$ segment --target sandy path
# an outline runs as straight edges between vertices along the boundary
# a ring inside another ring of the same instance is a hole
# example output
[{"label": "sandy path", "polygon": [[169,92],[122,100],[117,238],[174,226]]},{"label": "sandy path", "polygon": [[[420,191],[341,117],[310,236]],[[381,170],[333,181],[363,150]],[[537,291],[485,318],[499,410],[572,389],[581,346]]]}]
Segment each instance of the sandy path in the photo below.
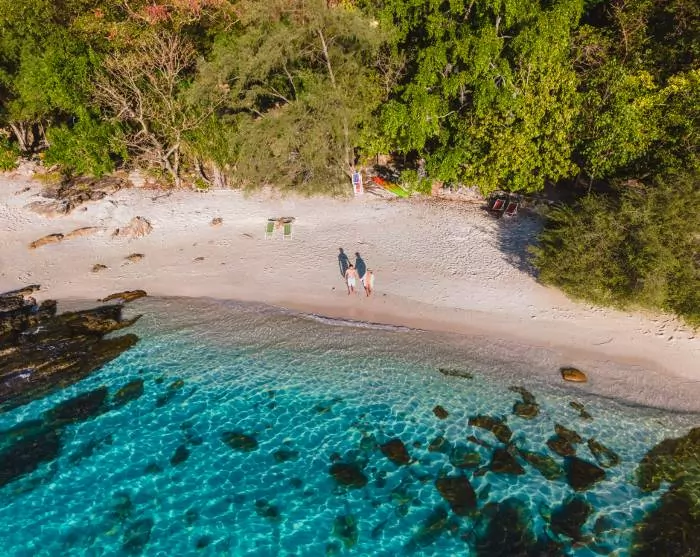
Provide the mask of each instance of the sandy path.
[{"label": "sandy path", "polygon": [[[558,291],[540,286],[530,274],[524,259],[524,248],[539,226],[537,220],[522,214],[511,220],[494,220],[475,204],[426,200],[384,200],[368,195],[358,199],[342,200],[258,195],[247,197],[237,191],[177,192],[153,201],[158,192],[137,189],[123,190],[99,202],[88,203],[65,217],[48,219],[23,208],[39,194],[42,186],[23,177],[0,177],[0,292],[31,283],[42,284],[42,297],[96,299],[114,291],[143,288],[153,295],[206,296],[263,302],[331,316],[407,325],[430,329],[490,335],[560,351],[562,364],[588,358],[603,362],[608,359],[665,374],[700,391],[700,343],[693,332],[671,318],[605,310],[572,302]],[[353,259],[357,250],[376,274],[376,297],[348,297],[338,270],[337,257],[339,246]],[[69,231],[86,226],[102,226],[105,232],[31,250],[27,244],[46,234]],[[131,240],[111,237],[111,232],[137,215],[146,217],[155,228],[149,236]],[[284,241],[280,230],[268,240],[263,232],[267,217],[296,216],[292,239]],[[125,263],[125,256],[140,252],[146,257],[138,263]],[[90,271],[96,262],[110,267],[96,274]],[[211,227],[213,217],[223,217],[223,226]]]}]

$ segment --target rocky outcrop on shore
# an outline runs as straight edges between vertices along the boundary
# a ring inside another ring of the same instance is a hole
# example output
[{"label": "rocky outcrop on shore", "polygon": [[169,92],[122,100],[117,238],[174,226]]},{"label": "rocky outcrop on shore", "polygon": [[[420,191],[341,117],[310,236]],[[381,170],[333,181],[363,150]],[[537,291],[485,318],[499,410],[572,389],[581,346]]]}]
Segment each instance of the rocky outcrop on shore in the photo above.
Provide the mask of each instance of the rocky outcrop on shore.
[{"label": "rocky outcrop on shore", "polygon": [[37,284],[22,289],[0,294],[0,412],[22,405],[58,389],[74,383],[85,377],[136,344],[138,337],[132,333],[110,338],[103,338],[109,333],[128,327],[137,321],[140,315],[127,320],[122,318],[122,304],[106,305],[87,310],[57,314],[57,303],[52,300],[46,300],[38,304],[31,295],[40,288]]},{"label": "rocky outcrop on shore", "polygon": [[41,194],[45,199],[31,202],[25,207],[39,214],[48,217],[54,217],[68,214],[77,207],[89,201],[98,201],[115,192],[130,185],[127,180],[114,176],[100,178],[78,177],[64,181],[58,184],[45,187]]}]

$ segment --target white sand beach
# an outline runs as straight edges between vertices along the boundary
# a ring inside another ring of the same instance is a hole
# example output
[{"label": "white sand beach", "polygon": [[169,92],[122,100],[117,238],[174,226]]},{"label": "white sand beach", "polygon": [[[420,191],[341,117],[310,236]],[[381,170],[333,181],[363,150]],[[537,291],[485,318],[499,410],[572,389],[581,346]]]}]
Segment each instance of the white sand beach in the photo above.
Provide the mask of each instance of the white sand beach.
[{"label": "white sand beach", "polygon": [[[43,184],[19,174],[0,176],[0,292],[40,283],[39,299],[97,299],[121,290],[142,289],[155,296],[190,296],[255,301],[321,315],[489,337],[552,351],[554,364],[583,366],[592,381],[579,388],[620,396],[633,391],[630,401],[700,412],[700,342],[694,331],[668,316],[653,316],[594,307],[570,301],[560,291],[539,285],[525,262],[525,247],[540,225],[537,218],[524,212],[511,219],[495,220],[475,201],[449,201],[434,199],[387,200],[369,194],[351,199],[309,198],[263,193],[247,196],[235,190],[165,192],[135,187],[121,190],[97,202],[88,202],[65,216],[48,218],[24,207],[39,197]],[[357,251],[376,275],[375,296],[348,296],[336,260],[341,246],[353,262]],[[154,228],[149,235],[133,239],[112,237],[113,229],[125,226],[135,216],[147,218]],[[30,250],[29,243],[51,233],[65,234],[81,227],[101,227],[98,232]],[[284,239],[280,228],[267,239],[264,230],[268,217],[295,216],[292,239]],[[124,259],[134,253],[144,254],[142,260],[130,263]],[[96,273],[92,269],[96,263],[108,267]],[[220,226],[210,224],[217,217],[224,220]],[[606,371],[615,368],[629,371],[623,374]],[[556,366],[551,373],[560,382]]]}]

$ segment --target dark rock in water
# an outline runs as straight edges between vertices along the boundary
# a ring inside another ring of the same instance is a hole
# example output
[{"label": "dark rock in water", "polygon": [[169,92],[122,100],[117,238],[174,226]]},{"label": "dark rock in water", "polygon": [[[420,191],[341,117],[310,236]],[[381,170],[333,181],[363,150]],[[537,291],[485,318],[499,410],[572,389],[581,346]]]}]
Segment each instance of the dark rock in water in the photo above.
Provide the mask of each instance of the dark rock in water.
[{"label": "dark rock in water", "polygon": [[113,402],[114,406],[118,407],[123,405],[142,396],[144,392],[144,379],[137,379],[128,383],[119,389],[113,396]]},{"label": "dark rock in water", "polygon": [[185,385],[184,380],[180,379],[177,379],[168,386],[166,391],[163,395],[159,396],[156,402],[156,407],[161,407],[170,402]]},{"label": "dark rock in water", "polygon": [[576,454],[576,450],[574,446],[567,440],[557,435],[550,438],[547,442],[547,446],[554,452],[559,455],[564,457],[573,456]]},{"label": "dark rock in water", "polygon": [[441,405],[436,405],[433,409],[433,414],[434,412],[435,416],[442,420],[447,418],[449,414],[448,413]]},{"label": "dark rock in water", "polygon": [[605,468],[610,468],[619,464],[621,458],[615,452],[593,438],[590,438],[587,443],[589,449],[601,466]]},{"label": "dark rock in water", "polygon": [[512,454],[503,448],[497,448],[493,453],[491,462],[489,466],[490,470],[496,473],[514,475],[521,475],[525,473],[524,468],[520,465]]},{"label": "dark rock in water", "polygon": [[114,522],[123,523],[131,517],[134,507],[132,500],[128,492],[121,491],[113,494],[112,495],[113,502],[108,513],[109,518]]},{"label": "dark rock in water", "polygon": [[469,450],[469,448],[463,445],[455,445],[455,446],[450,454],[450,463],[457,468],[470,468],[477,467],[481,462],[481,457],[478,452]]},{"label": "dark rock in water", "polygon": [[630,553],[631,557],[654,557],[669,556],[697,557],[700,553],[700,534],[697,495],[693,496],[689,490],[675,485],[662,496],[657,506],[636,526]]},{"label": "dark rock in water", "polygon": [[364,434],[360,442],[360,447],[359,447],[361,451],[370,453],[375,451],[379,446],[373,433],[368,435]]},{"label": "dark rock in water", "polygon": [[470,426],[475,426],[492,432],[498,440],[505,444],[509,442],[512,435],[510,428],[501,420],[492,417],[479,415],[479,416],[470,417],[468,422]]},{"label": "dark rock in water", "polygon": [[428,450],[430,452],[435,452],[446,453],[450,452],[452,447],[451,443],[441,436],[439,436],[429,443]]},{"label": "dark rock in water", "polygon": [[605,478],[605,471],[594,464],[575,457],[567,457],[565,460],[565,468],[567,476],[567,481],[572,488],[577,491],[582,491],[586,490],[599,481]]},{"label": "dark rock in water", "polygon": [[575,541],[579,541],[583,538],[581,530],[586,521],[593,510],[592,506],[579,496],[576,496],[553,511],[550,522],[550,526],[552,531],[557,534],[566,536]]},{"label": "dark rock in water", "polygon": [[151,518],[146,518],[137,521],[132,524],[125,530],[123,538],[122,550],[129,555],[138,555],[142,553],[148,543],[154,523]]},{"label": "dark rock in water", "polygon": [[295,477],[289,480],[290,485],[295,488],[299,489],[299,488],[303,487],[303,481],[301,478]]},{"label": "dark rock in water", "polygon": [[448,529],[449,523],[449,516],[447,510],[442,507],[436,507],[424,522],[419,530],[413,536],[408,545],[409,550],[432,544]]},{"label": "dark rock in water", "polygon": [[477,503],[476,494],[467,477],[463,476],[446,476],[437,479],[435,483],[437,489],[441,495],[448,503],[454,513],[460,516],[464,516],[476,508]]},{"label": "dark rock in water", "polygon": [[53,426],[58,427],[86,420],[102,413],[106,410],[107,388],[104,386],[94,390],[65,401],[59,404],[45,413],[46,421]]},{"label": "dark rock in water", "polygon": [[523,402],[518,402],[514,404],[513,411],[514,414],[524,419],[533,419],[538,416],[539,412],[539,405]]},{"label": "dark rock in water", "polygon": [[101,438],[91,439],[86,443],[82,445],[79,449],[70,455],[69,460],[70,464],[78,464],[82,459],[91,457],[96,451],[104,445],[111,445],[113,442],[113,438],[111,434]]},{"label": "dark rock in water", "polygon": [[279,520],[281,518],[281,514],[278,506],[274,505],[263,499],[256,501],[255,505],[256,513],[262,517],[275,521]]},{"label": "dark rock in water", "polygon": [[144,468],[144,473],[149,474],[155,474],[163,472],[163,468],[159,465],[156,463],[150,463]]},{"label": "dark rock in water", "polygon": [[438,368],[439,372],[446,376],[463,378],[464,379],[473,379],[473,374],[469,372],[463,370],[446,368]]},{"label": "dark rock in water", "polygon": [[104,302],[115,300],[120,300],[125,303],[147,296],[147,293],[143,290],[130,290],[111,294],[104,298],[97,301]]},{"label": "dark rock in water", "polygon": [[198,551],[207,547],[211,544],[212,539],[208,536],[202,536],[197,539],[195,546]]},{"label": "dark rock in water", "polygon": [[492,445],[478,438],[473,435],[468,435],[467,440],[480,446],[490,449],[492,448]]},{"label": "dark rock in water", "polygon": [[570,401],[569,406],[578,411],[580,417],[587,420],[591,420],[592,418],[591,414],[586,411],[584,405],[580,403],[575,401]]},{"label": "dark rock in water", "polygon": [[4,351],[0,362],[0,412],[21,405],[78,381],[134,345],[139,340],[134,334],[104,340],[104,334],[132,325],[139,317],[123,321],[121,314],[121,306],[105,306],[95,309],[56,315],[56,303],[49,300],[38,306],[34,300],[26,300],[21,296],[0,295],[0,308],[15,308],[8,311],[0,311],[0,350]]},{"label": "dark rock in water", "polygon": [[273,457],[277,463],[281,463],[298,459],[299,455],[298,451],[287,449],[280,449],[273,452]]},{"label": "dark rock in water", "polygon": [[342,547],[340,543],[334,541],[326,544],[325,553],[326,557],[334,557],[340,555],[342,550]]},{"label": "dark rock in water", "polygon": [[551,481],[559,480],[564,476],[564,472],[560,465],[555,460],[549,456],[541,453],[531,452],[520,449],[519,452],[520,456],[527,462],[535,468],[547,479]]},{"label": "dark rock in water", "polygon": [[334,452],[329,456],[329,460],[332,462],[335,462],[340,461],[342,457],[341,456],[338,452]]},{"label": "dark rock in water", "polygon": [[333,526],[333,535],[336,537],[342,542],[346,549],[350,549],[357,544],[358,536],[357,520],[351,515],[342,515],[335,518]]},{"label": "dark rock in water", "polygon": [[563,551],[560,545],[546,538],[538,540],[534,532],[530,527],[532,520],[526,505],[514,497],[498,503],[494,503],[486,506],[481,513],[482,519],[477,530],[477,537],[475,545],[476,556],[481,557],[564,557],[568,554]]},{"label": "dark rock in water", "polygon": [[185,522],[189,525],[193,525],[199,518],[199,513],[200,512],[195,509],[188,509],[185,514]]},{"label": "dark rock in water", "polygon": [[61,447],[59,435],[55,429],[47,429],[37,433],[29,435],[11,444],[0,453],[0,487],[36,470],[40,464],[54,460],[58,455]]},{"label": "dark rock in water", "polygon": [[683,437],[664,440],[649,451],[643,458],[636,471],[636,483],[644,491],[658,490],[663,482],[669,482],[670,489],[662,496],[657,508],[650,512],[637,527],[632,553],[633,557],[647,557],[664,555],[693,556],[698,555],[697,549],[700,545],[700,527],[698,527],[700,514],[700,492],[698,480],[700,475],[700,426],[692,429]]},{"label": "dark rock in water", "polygon": [[184,445],[179,445],[170,460],[171,465],[175,466],[184,462],[189,458],[190,452],[188,448]]},{"label": "dark rock in water", "polygon": [[395,464],[400,465],[405,465],[411,462],[410,456],[403,442],[399,438],[394,438],[383,444],[380,447],[381,452],[390,460]]},{"label": "dark rock in water", "polygon": [[575,431],[569,429],[559,424],[555,424],[555,433],[568,441],[572,444],[577,444],[583,442],[583,438]]},{"label": "dark rock in water", "polygon": [[233,449],[245,452],[249,452],[258,449],[258,442],[253,436],[237,431],[233,431],[231,432],[223,432],[221,436],[223,442]]},{"label": "dark rock in water", "polygon": [[522,387],[516,386],[510,386],[509,389],[511,391],[517,393],[521,395],[524,403],[529,404],[536,404],[536,400],[534,396],[526,389]]},{"label": "dark rock in water", "polygon": [[0,450],[1,450],[10,445],[19,439],[30,436],[36,435],[43,432],[46,428],[45,424],[43,420],[27,420],[16,425],[9,429],[0,432]]},{"label": "dark rock in water", "polygon": [[330,467],[330,473],[339,484],[345,486],[353,488],[359,488],[363,487],[367,484],[368,480],[360,468],[357,464],[337,462]]}]

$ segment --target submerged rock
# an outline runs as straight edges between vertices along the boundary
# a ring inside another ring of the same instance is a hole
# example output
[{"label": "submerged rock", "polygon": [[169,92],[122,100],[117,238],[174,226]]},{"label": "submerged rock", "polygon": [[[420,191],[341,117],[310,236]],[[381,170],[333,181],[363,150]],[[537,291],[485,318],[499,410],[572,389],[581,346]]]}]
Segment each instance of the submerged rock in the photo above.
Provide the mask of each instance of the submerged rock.
[{"label": "submerged rock", "polygon": [[223,442],[227,444],[232,449],[244,452],[249,452],[258,449],[258,442],[253,436],[237,431],[232,431],[230,432],[223,432],[221,436]]},{"label": "submerged rock", "polygon": [[333,535],[339,539],[342,542],[346,549],[350,549],[357,544],[358,534],[357,522],[353,515],[342,515],[335,518],[333,526]]},{"label": "submerged rock", "polygon": [[538,416],[539,412],[539,405],[530,403],[522,402],[516,402],[513,407],[513,413],[518,416],[524,419],[533,419]]},{"label": "submerged rock", "polygon": [[437,479],[435,483],[436,487],[440,494],[447,502],[455,514],[462,516],[466,515],[476,508],[477,504],[476,494],[467,477],[465,476],[446,476]]},{"label": "submerged rock", "polygon": [[590,438],[587,443],[589,449],[597,461],[602,467],[607,468],[613,467],[619,464],[621,458],[615,452],[593,438]]},{"label": "submerged rock", "polygon": [[446,376],[463,378],[464,379],[473,379],[473,374],[467,371],[463,370],[447,368],[438,368],[439,372]]},{"label": "submerged rock", "polygon": [[122,550],[129,555],[138,555],[143,552],[150,539],[151,532],[155,522],[150,518],[144,518],[133,523],[125,530],[123,538]]},{"label": "submerged rock", "polygon": [[140,398],[144,392],[144,379],[137,379],[128,383],[119,389],[113,396],[113,404],[116,408],[122,406],[129,402]]},{"label": "submerged rock", "polygon": [[588,489],[597,482],[603,480],[606,476],[605,471],[601,468],[592,463],[588,462],[576,457],[567,457],[565,460],[565,468],[567,477],[567,481],[572,488],[576,491],[584,491]]},{"label": "submerged rock", "polygon": [[594,508],[580,496],[576,496],[565,503],[553,511],[550,522],[550,526],[553,532],[559,535],[563,535],[568,537],[575,541],[579,541],[583,538],[581,530]]},{"label": "submerged rock", "polygon": [[450,452],[452,447],[451,443],[441,436],[439,436],[429,443],[428,450],[430,452],[435,452],[446,453]]},{"label": "submerged rock", "polygon": [[512,454],[507,450],[503,448],[497,448],[494,452],[489,467],[490,470],[496,473],[514,475],[521,475],[525,473],[524,468],[520,465]]},{"label": "submerged rock", "polygon": [[335,462],[330,468],[330,473],[338,484],[348,487],[355,488],[359,488],[363,487],[368,483],[368,479],[362,471],[359,465],[352,463]]},{"label": "submerged rock", "polygon": [[59,427],[65,425],[87,420],[106,411],[107,387],[101,387],[92,391],[64,401],[45,413],[47,423],[55,427]]},{"label": "submerged rock", "polygon": [[581,418],[588,420],[592,420],[592,415],[586,411],[584,405],[580,403],[572,400],[569,404],[570,407],[578,411]]},{"label": "submerged rock", "polygon": [[273,521],[277,521],[281,518],[281,514],[280,510],[278,506],[270,503],[266,499],[256,500],[255,505],[256,513],[260,516],[268,519]]},{"label": "submerged rock", "polygon": [[576,454],[576,450],[574,446],[567,440],[557,435],[550,438],[547,442],[547,446],[554,452],[559,455],[564,457],[573,456]]},{"label": "submerged rock", "polygon": [[172,400],[185,385],[184,380],[178,379],[169,384],[167,388],[165,393],[157,398],[156,403],[156,407],[161,407],[165,405]]},{"label": "submerged rock", "polygon": [[61,446],[59,434],[55,429],[46,429],[46,430],[31,434],[11,444],[0,452],[0,487],[36,470],[40,464],[54,460],[59,454]]},{"label": "submerged rock", "polygon": [[433,408],[433,412],[435,416],[439,419],[443,420],[447,418],[449,414],[448,413],[441,405],[437,405]]},{"label": "submerged rock", "polygon": [[481,457],[479,453],[471,450],[467,447],[463,445],[455,445],[450,454],[450,463],[457,468],[471,468],[479,466],[481,462]]},{"label": "submerged rock", "polygon": [[380,447],[381,452],[390,460],[395,464],[400,465],[405,465],[410,463],[411,459],[409,454],[403,442],[399,438],[394,438],[383,444]]},{"label": "submerged rock", "polygon": [[299,451],[284,448],[273,452],[273,458],[277,463],[281,463],[298,459],[299,455]]},{"label": "submerged rock", "polygon": [[522,458],[541,473],[545,478],[551,481],[559,480],[564,476],[564,472],[560,465],[551,457],[547,455],[539,453],[527,451],[519,449],[519,453]]},{"label": "submerged rock", "polygon": [[559,424],[555,424],[555,433],[568,441],[573,444],[577,444],[583,442],[583,438],[576,432],[565,427]]},{"label": "submerged rock", "polygon": [[179,445],[170,460],[171,465],[176,466],[184,462],[189,458],[190,452],[186,445]]},{"label": "submerged rock", "polygon": [[536,400],[534,396],[526,389],[522,387],[516,386],[510,386],[509,389],[511,391],[520,394],[524,403],[529,404],[536,404]]},{"label": "submerged rock", "polygon": [[512,434],[511,430],[502,420],[488,416],[479,415],[479,416],[470,417],[468,423],[471,426],[475,426],[489,431],[493,433],[499,441],[506,444],[510,441]]},{"label": "submerged rock", "polygon": [[421,526],[419,530],[412,537],[408,545],[409,550],[428,545],[434,543],[448,528],[450,524],[448,512],[444,507],[436,507]]}]

